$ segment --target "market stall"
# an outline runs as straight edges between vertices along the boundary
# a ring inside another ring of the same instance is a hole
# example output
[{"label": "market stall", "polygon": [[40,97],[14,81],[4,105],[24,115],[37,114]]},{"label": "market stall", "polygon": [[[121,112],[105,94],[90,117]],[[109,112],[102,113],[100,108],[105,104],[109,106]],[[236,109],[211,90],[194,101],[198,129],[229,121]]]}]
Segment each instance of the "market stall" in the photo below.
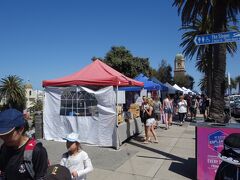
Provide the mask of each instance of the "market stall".
[{"label": "market stall", "polygon": [[74,74],[64,77],[52,80],[47,80],[43,81],[43,87],[45,87],[45,96],[44,103],[43,122],[44,138],[48,140],[56,140],[60,141],[67,134],[71,132],[75,132],[79,133],[81,142],[102,146],[112,146],[118,148],[121,143],[118,137],[118,117],[117,113],[118,91],[118,86],[143,86],[143,83],[127,77],[113,69],[99,60],[95,60],[94,62]]},{"label": "market stall", "polygon": [[169,89],[161,83],[156,83],[154,82],[149,78],[142,74],[140,74],[135,78],[134,79],[144,83],[144,87],[120,87],[119,90],[125,92],[126,92],[126,102],[127,103],[123,104],[123,108],[124,112],[122,113],[125,118],[123,119],[128,119],[128,116],[134,116],[129,118],[129,119],[133,119],[135,120],[125,121],[125,122],[121,124],[121,126],[125,126],[128,128],[122,128],[123,131],[123,129],[127,129],[128,134],[120,133],[119,134],[119,138],[122,139],[126,139],[126,138],[131,136],[134,132],[139,130],[140,127],[136,120],[141,119],[139,118],[140,114],[140,107],[142,103],[142,96],[151,97],[155,96],[160,95],[160,91],[166,91]]},{"label": "market stall", "polygon": [[179,89],[174,88],[172,85],[167,82],[164,84],[164,85],[168,87],[168,92],[166,93],[171,94],[176,94],[178,90]]}]

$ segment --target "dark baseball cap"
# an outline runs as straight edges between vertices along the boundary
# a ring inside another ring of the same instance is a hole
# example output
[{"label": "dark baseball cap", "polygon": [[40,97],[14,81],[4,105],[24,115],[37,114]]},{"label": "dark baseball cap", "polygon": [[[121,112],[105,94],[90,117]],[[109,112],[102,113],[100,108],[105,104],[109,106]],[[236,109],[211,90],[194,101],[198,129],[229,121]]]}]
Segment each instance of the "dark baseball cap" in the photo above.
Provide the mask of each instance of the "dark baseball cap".
[{"label": "dark baseball cap", "polygon": [[44,179],[47,180],[71,180],[72,178],[71,179],[71,174],[69,170],[69,169],[64,166],[61,166],[60,164],[57,164],[49,166],[47,170],[47,174]]},{"label": "dark baseball cap", "polygon": [[219,155],[220,159],[231,164],[240,165],[240,133],[233,133],[231,134],[225,138],[224,143],[224,147],[220,154]]},{"label": "dark baseball cap", "polygon": [[19,111],[15,109],[11,108],[12,109],[3,110],[5,111],[0,112],[0,136],[3,135],[5,135],[9,133],[14,130],[15,127],[17,127],[21,126],[25,124],[25,122],[23,114]]}]

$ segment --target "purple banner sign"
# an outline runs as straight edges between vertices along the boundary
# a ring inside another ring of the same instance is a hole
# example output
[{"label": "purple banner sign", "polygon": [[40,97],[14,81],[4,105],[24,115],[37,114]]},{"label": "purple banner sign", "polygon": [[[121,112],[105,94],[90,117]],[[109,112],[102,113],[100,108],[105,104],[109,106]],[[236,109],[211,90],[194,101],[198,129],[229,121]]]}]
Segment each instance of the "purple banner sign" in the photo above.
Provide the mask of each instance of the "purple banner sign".
[{"label": "purple banner sign", "polygon": [[214,180],[217,169],[221,162],[221,161],[218,157],[218,155],[221,151],[223,148],[223,144],[225,137],[232,133],[239,133],[240,129],[234,128],[222,128],[202,127],[197,127],[197,179],[200,180]]}]

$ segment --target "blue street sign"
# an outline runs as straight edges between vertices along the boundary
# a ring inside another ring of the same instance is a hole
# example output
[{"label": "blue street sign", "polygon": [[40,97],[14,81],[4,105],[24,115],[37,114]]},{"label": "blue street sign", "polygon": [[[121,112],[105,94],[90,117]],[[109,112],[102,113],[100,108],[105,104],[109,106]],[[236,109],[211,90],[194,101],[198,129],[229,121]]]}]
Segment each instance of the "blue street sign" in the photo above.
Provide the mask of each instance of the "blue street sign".
[{"label": "blue street sign", "polygon": [[222,33],[217,33],[201,35],[197,35],[194,39],[195,46],[196,45],[203,45],[212,44],[223,43],[239,41],[240,39],[240,32],[224,32]]}]

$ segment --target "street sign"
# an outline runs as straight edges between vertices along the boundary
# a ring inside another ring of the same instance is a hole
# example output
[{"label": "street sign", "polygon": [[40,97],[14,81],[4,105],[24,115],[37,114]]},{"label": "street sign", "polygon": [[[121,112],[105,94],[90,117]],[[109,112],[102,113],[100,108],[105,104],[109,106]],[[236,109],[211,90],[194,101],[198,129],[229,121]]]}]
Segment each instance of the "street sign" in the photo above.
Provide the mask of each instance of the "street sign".
[{"label": "street sign", "polygon": [[223,43],[239,41],[240,39],[240,32],[224,32],[222,33],[217,33],[201,35],[197,35],[194,39],[195,46],[196,45],[203,45],[212,44]]}]

